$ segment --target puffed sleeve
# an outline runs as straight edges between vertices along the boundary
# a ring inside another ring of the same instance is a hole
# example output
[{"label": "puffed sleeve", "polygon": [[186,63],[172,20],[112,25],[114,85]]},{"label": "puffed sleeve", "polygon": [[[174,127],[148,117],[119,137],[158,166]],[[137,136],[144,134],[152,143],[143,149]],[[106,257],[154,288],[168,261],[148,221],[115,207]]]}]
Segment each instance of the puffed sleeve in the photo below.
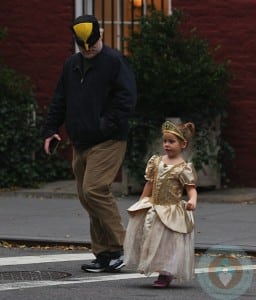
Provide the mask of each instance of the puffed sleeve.
[{"label": "puffed sleeve", "polygon": [[155,162],[158,156],[157,155],[153,155],[148,161],[147,164],[144,177],[147,181],[153,182],[154,178],[154,174],[155,168],[156,163]]},{"label": "puffed sleeve", "polygon": [[197,176],[196,172],[192,163],[187,163],[180,174],[179,178],[180,178],[181,183],[184,185],[196,185],[197,181]]}]

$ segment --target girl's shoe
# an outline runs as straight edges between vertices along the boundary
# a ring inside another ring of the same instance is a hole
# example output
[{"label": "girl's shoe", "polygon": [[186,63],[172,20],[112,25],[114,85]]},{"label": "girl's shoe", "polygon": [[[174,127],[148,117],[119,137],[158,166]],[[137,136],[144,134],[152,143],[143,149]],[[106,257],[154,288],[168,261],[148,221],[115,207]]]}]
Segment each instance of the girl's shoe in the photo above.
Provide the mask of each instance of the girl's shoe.
[{"label": "girl's shoe", "polygon": [[157,277],[159,278],[155,281],[154,282],[152,286],[156,288],[165,288],[169,287],[169,285],[172,280],[172,276],[170,275],[161,275],[161,274]]}]

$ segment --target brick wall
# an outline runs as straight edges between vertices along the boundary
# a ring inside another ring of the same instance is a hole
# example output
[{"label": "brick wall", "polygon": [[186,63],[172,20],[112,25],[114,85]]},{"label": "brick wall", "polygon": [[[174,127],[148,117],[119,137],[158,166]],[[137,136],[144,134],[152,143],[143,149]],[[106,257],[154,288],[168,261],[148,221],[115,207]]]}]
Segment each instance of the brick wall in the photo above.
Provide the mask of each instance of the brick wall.
[{"label": "brick wall", "polygon": [[[4,57],[4,60],[8,65],[31,78],[35,88],[35,94],[37,102],[44,111],[47,110],[50,101],[64,61],[70,54],[74,52],[72,37],[70,29],[70,24],[72,23],[74,14],[73,1],[67,0],[53,0],[49,1],[35,0],[28,0],[24,1],[14,0],[9,1],[4,1],[1,3],[0,18],[0,26],[8,28],[8,34],[7,38],[0,42],[0,58]],[[61,130],[63,141],[68,140],[64,126]],[[71,149],[68,149],[62,154],[71,159]]]},{"label": "brick wall", "polygon": [[13,0],[9,1],[2,1],[0,13],[0,25],[8,28],[8,36],[4,41],[0,42],[0,57],[4,57],[5,62],[10,66],[31,77],[36,88],[36,96],[41,107],[48,104],[52,94],[63,63],[66,57],[73,52],[72,36],[69,28],[73,18],[73,1],[67,0],[53,0],[49,1],[33,0],[26,1]]},{"label": "brick wall", "polygon": [[223,1],[209,0],[173,0],[173,8],[183,9],[189,26],[196,27],[200,36],[207,39],[211,47],[215,47],[221,45],[217,59],[218,61],[231,60],[231,69],[234,76],[231,86],[230,98],[231,104],[229,109],[228,124],[224,134],[226,138],[236,151],[236,158],[229,167],[228,172],[233,185],[248,186],[256,186],[256,137],[255,133],[256,123],[256,103],[255,99],[256,95],[256,57],[255,59],[256,47],[255,31],[256,25],[256,1],[252,0],[227,0]]}]

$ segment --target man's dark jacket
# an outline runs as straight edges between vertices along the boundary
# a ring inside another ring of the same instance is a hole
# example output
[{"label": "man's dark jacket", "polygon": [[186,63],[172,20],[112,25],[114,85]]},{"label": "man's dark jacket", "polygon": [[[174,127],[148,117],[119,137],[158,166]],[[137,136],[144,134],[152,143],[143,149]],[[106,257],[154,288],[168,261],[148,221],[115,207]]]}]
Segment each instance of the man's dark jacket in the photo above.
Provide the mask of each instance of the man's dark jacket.
[{"label": "man's dark jacket", "polygon": [[109,139],[118,140],[126,140],[128,135],[128,120],[136,104],[136,85],[134,75],[127,62],[126,58],[119,52],[104,45],[100,53],[95,57],[91,59],[84,59],[80,53],[74,54],[65,62],[61,76],[58,83],[53,97],[42,133],[43,137],[46,138],[58,132],[60,126],[65,123],[68,134],[75,148],[85,149]]}]

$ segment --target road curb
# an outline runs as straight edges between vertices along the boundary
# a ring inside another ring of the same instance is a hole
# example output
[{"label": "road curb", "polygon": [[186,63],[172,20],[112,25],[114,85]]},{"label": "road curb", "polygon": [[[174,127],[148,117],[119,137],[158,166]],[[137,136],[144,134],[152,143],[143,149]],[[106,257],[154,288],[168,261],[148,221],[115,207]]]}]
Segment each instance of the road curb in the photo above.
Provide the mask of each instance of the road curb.
[{"label": "road curb", "polygon": [[[198,203],[237,203],[252,204],[256,204],[256,193],[240,194],[218,194],[209,192],[209,193],[204,192],[200,193],[199,191],[198,196]],[[0,198],[5,196],[10,197],[24,197],[33,198],[31,197],[40,198],[50,198],[77,199],[78,195],[74,192],[75,193],[65,192],[58,192],[34,190],[19,190],[15,191],[4,191],[0,192]],[[139,197],[139,195],[123,195],[115,193],[116,198],[120,198],[124,199],[129,197],[135,199]]]},{"label": "road curb", "polygon": [[[46,246],[51,248],[52,247],[67,247],[82,248],[86,248],[91,251],[91,245],[90,241],[71,241],[57,240],[59,241],[48,239],[41,240],[35,239],[19,239],[1,238],[0,236],[0,245],[6,243],[12,245],[16,245],[17,247],[26,245],[28,248],[38,246],[44,247]],[[213,247],[213,245],[195,245],[195,254],[202,254],[206,253],[209,249]],[[251,256],[256,257],[256,249],[252,248],[246,248],[242,246],[238,247],[244,251],[248,256]],[[235,251],[238,246],[235,246],[234,246]]]}]

